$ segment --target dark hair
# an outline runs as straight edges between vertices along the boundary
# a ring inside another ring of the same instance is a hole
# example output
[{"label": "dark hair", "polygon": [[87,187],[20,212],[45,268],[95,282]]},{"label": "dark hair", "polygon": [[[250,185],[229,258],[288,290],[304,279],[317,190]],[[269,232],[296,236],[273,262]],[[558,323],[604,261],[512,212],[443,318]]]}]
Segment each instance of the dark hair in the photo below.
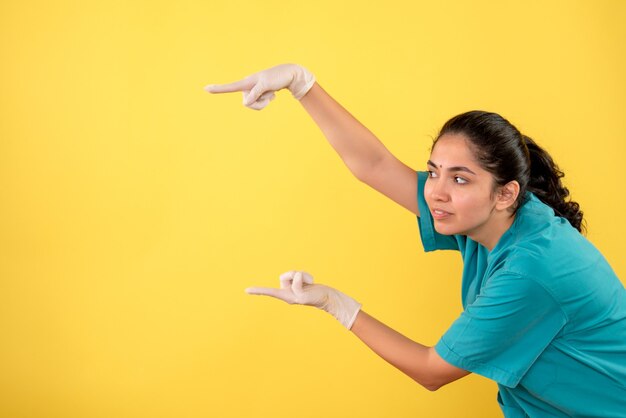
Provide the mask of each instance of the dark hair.
[{"label": "dark hair", "polygon": [[520,133],[518,129],[507,120],[498,114],[484,111],[470,111],[451,118],[443,126],[434,143],[445,134],[461,134],[465,135],[475,156],[483,168],[494,176],[496,188],[516,179],[520,186],[520,191],[513,208],[514,213],[523,204],[527,190],[534,193],[540,200],[551,207],[556,215],[566,218],[573,227],[582,232],[583,214],[578,203],[566,199],[569,195],[568,189],[562,185],[561,179],[564,175],[547,152],[538,145],[530,138]]}]

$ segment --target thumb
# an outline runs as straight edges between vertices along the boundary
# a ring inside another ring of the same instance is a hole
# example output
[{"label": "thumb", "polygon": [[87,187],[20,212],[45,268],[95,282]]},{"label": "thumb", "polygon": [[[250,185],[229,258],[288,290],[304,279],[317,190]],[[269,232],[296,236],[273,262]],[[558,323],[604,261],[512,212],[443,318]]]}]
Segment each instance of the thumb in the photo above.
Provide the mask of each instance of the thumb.
[{"label": "thumb", "polygon": [[293,278],[292,286],[292,290],[294,294],[298,297],[302,295],[304,293],[303,288],[303,276],[302,272],[298,271],[299,272],[296,272]]},{"label": "thumb", "polygon": [[245,106],[249,106],[257,101],[262,94],[266,91],[266,89],[262,82],[257,82],[247,94],[244,91],[244,99],[243,103]]},{"label": "thumb", "polygon": [[261,110],[267,106],[275,97],[275,96],[274,92],[270,91],[268,91],[264,93],[253,103],[245,106],[247,107],[256,110]]}]

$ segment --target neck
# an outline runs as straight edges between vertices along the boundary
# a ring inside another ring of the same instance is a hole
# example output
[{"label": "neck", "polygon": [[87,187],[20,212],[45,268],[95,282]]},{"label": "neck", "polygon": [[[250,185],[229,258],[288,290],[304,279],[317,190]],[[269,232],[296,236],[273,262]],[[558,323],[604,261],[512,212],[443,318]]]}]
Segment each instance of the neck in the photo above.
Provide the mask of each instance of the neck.
[{"label": "neck", "polygon": [[481,244],[490,251],[493,250],[504,233],[510,228],[514,221],[516,215],[512,215],[507,211],[495,214],[490,220],[477,230],[468,235],[471,239]]}]

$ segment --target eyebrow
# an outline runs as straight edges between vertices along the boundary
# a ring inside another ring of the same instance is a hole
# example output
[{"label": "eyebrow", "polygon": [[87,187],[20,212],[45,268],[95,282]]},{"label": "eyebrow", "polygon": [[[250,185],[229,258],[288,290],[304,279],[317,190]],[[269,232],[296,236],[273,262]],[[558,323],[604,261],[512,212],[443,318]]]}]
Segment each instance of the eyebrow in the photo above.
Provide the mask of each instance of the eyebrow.
[{"label": "eyebrow", "polygon": [[[473,171],[468,168],[464,166],[454,166],[447,169],[450,171],[459,171],[471,173],[471,174],[476,175]],[[430,160],[428,160],[427,165],[431,166],[436,169],[438,168],[436,164]]]}]

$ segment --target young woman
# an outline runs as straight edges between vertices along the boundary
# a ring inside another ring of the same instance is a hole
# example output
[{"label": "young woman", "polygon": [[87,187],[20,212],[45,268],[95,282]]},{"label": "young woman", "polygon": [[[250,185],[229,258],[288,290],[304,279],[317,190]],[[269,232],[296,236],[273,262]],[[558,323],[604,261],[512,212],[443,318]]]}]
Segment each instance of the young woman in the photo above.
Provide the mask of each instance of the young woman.
[{"label": "young woman", "polygon": [[352,173],[359,179],[416,214],[424,250],[448,249],[460,251],[464,261],[462,288],[464,311],[433,348],[410,340],[364,312],[358,302],[334,288],[314,283],[308,272],[290,271],[280,276],[280,288],[248,288],[250,294],[273,296],[289,303],[311,305],[329,312],[381,357],[431,391],[474,372],[498,382],[500,405],[506,417],[601,417],[626,417],[626,290],[600,252],[581,235],[582,217],[578,204],[566,200],[569,191],[559,181],[563,175],[548,154],[500,115],[475,110],[456,116],[445,123],[433,145],[426,172],[416,172],[395,158],[370,131],[357,121],[319,86],[304,67],[285,63],[229,84],[206,86],[210,93],[242,91],[245,105],[258,111],[268,105],[277,90],[288,88],[314,120]]}]

